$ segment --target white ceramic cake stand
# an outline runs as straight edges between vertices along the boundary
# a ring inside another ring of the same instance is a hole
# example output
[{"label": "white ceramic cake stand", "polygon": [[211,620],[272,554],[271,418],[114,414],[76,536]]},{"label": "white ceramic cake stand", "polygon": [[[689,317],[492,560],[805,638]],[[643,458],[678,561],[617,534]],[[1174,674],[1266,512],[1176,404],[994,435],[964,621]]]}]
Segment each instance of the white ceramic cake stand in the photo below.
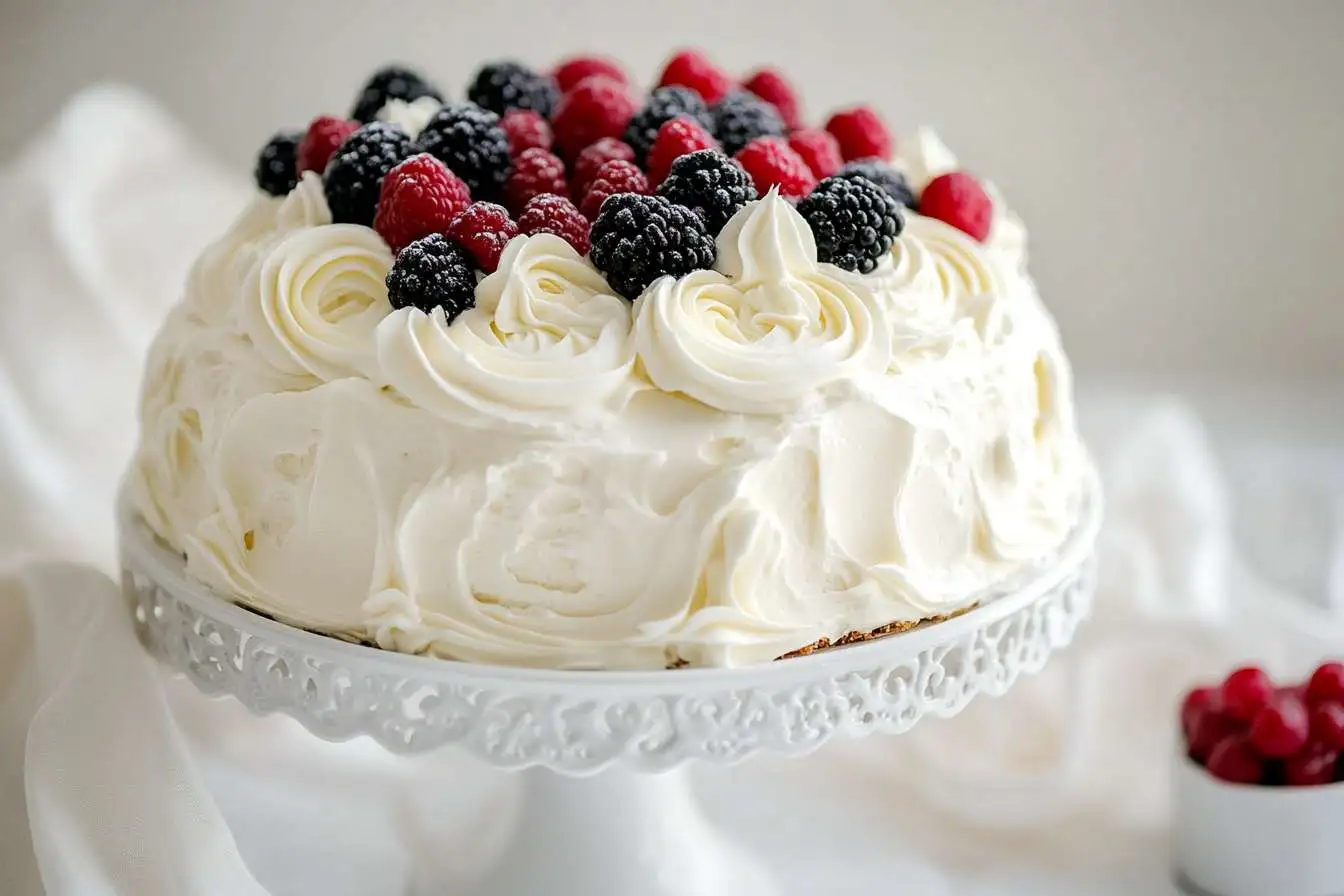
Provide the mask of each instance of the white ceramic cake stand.
[{"label": "white ceramic cake stand", "polygon": [[484,666],[390,653],[297,630],[239,607],[185,577],[182,560],[155,541],[123,506],[120,537],[124,590],[145,648],[209,695],[232,695],[256,713],[287,713],[320,738],[339,741],[366,734],[394,753],[414,753],[454,745],[495,766],[523,770],[527,801],[504,857],[471,892],[475,896],[776,896],[786,893],[757,860],[733,847],[702,818],[678,769],[688,759],[733,763],[763,750],[797,756],[813,751],[834,736],[904,732],[925,716],[951,717],[978,694],[1002,695],[1021,674],[1038,671],[1053,652],[1067,644],[1090,609],[1094,585],[1093,547],[1101,516],[1100,491],[1093,485],[1077,530],[1061,551],[962,616],[906,633],[750,668],[619,672],[558,672]]}]

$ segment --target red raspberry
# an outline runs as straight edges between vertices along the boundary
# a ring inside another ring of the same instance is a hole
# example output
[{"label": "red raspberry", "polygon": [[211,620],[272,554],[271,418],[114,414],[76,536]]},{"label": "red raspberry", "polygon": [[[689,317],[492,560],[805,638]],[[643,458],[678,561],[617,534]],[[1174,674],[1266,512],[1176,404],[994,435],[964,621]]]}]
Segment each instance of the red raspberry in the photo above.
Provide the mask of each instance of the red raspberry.
[{"label": "red raspberry", "polygon": [[1230,783],[1249,784],[1259,784],[1264,776],[1264,761],[1254,748],[1249,739],[1242,735],[1234,735],[1223,740],[1213,751],[1209,757],[1206,767],[1213,776]]},{"label": "red raspberry", "polygon": [[622,69],[614,62],[598,57],[579,56],[565,60],[556,67],[552,75],[561,93],[567,92],[579,82],[592,75],[602,75],[622,83],[628,83],[628,79]]},{"label": "red raspberry", "polygon": [[568,191],[564,163],[547,149],[533,148],[525,151],[515,159],[504,186],[504,193],[507,205],[511,211],[518,212],[535,196],[547,193],[567,195]]},{"label": "red raspberry", "polygon": [[1344,704],[1336,702],[1322,702],[1310,709],[1310,726],[1312,739],[1334,749],[1344,750]]},{"label": "red raspberry", "polygon": [[508,137],[510,156],[516,159],[523,151],[533,148],[550,150],[554,143],[554,136],[550,126],[544,118],[534,110],[518,108],[510,108],[501,118],[500,125]]},{"label": "red raspberry", "polygon": [[1338,662],[1327,662],[1317,668],[1310,679],[1307,689],[1307,699],[1309,703],[1314,704],[1327,701],[1344,702],[1344,663]]},{"label": "red raspberry", "polygon": [[1197,725],[1205,713],[1210,712],[1214,693],[1214,689],[1209,687],[1194,688],[1187,693],[1182,702],[1180,713],[1181,727],[1182,732],[1188,746],[1193,739]]},{"label": "red raspberry", "polygon": [[833,114],[826,124],[826,128],[838,141],[845,161],[871,157],[878,157],[886,161],[892,154],[893,141],[883,122],[874,110],[866,106],[858,106]]},{"label": "red raspberry", "polygon": [[718,142],[694,119],[680,115],[662,124],[647,155],[646,167],[651,183],[656,186],[666,177],[675,159],[688,153],[703,149],[718,148]]},{"label": "red raspberry", "polygon": [[636,153],[628,144],[614,137],[608,137],[597,141],[582,150],[574,161],[571,179],[572,194],[576,201],[581,201],[599,170],[606,162],[614,160],[634,162]]},{"label": "red raspberry", "polygon": [[[1219,698],[1224,713],[1235,720],[1248,724],[1253,721],[1256,715],[1276,694],[1273,683],[1264,671],[1255,667],[1242,667],[1229,674],[1220,687]],[[921,213],[924,213],[922,197],[921,198]]]},{"label": "red raspberry", "polygon": [[667,63],[655,87],[675,85],[685,86],[699,93],[708,105],[716,103],[734,87],[731,79],[698,52],[693,50],[685,50],[674,55]]},{"label": "red raspberry", "polygon": [[585,194],[580,205],[580,210],[589,221],[596,219],[602,203],[609,196],[624,193],[634,193],[647,195],[652,192],[650,183],[645,175],[634,163],[620,160],[613,160],[602,165]]},{"label": "red raspberry", "polygon": [[[993,216],[993,205],[991,199],[976,179],[967,173],[957,171],[937,176],[927,184],[920,196],[919,205],[920,214],[940,220],[966,233],[982,243],[990,232]],[[1273,686],[1263,685],[1271,690]]]},{"label": "red raspberry", "polygon": [[443,232],[455,215],[470,205],[471,199],[467,185],[434,156],[422,153],[398,163],[383,179],[373,228],[382,237],[394,254],[415,240],[433,233]]},{"label": "red raspberry", "polygon": [[1318,743],[1312,743],[1299,753],[1287,759],[1284,764],[1285,783],[1293,787],[1314,786],[1329,784],[1335,780],[1339,758],[1339,751]]},{"label": "red raspberry", "polygon": [[568,198],[544,193],[530,200],[518,218],[518,229],[524,234],[549,233],[564,239],[581,255],[587,254],[590,247],[589,222]]},{"label": "red raspberry", "polygon": [[801,116],[799,99],[795,90],[778,71],[770,68],[762,68],[746,79],[742,85],[745,89],[774,106],[787,127],[791,131],[801,126]]},{"label": "red raspberry", "polygon": [[635,104],[625,84],[607,76],[594,75],[584,79],[562,96],[551,119],[557,145],[565,157],[572,159],[585,147],[605,137],[620,137],[636,110]]},{"label": "red raspberry", "polygon": [[510,217],[506,209],[493,203],[475,202],[460,212],[449,223],[445,233],[469,253],[482,271],[492,273],[497,269],[500,257],[508,242],[519,233],[518,227]]},{"label": "red raspberry", "polygon": [[793,198],[805,197],[815,186],[817,181],[807,163],[780,138],[762,137],[752,141],[740,150],[735,157],[747,171],[760,194],[764,195],[770,187],[777,186],[782,195]]},{"label": "red raspberry", "polygon": [[296,154],[296,169],[299,173],[310,170],[322,173],[335,150],[361,125],[357,122],[330,116],[320,116],[312,121],[307,131],[298,146]]},{"label": "red raspberry", "polygon": [[1196,718],[1188,740],[1188,753],[1191,758],[1202,764],[1207,762],[1212,752],[1218,745],[1231,736],[1245,733],[1245,726],[1228,717],[1217,712],[1210,708]]},{"label": "red raspberry", "polygon": [[817,129],[801,129],[793,132],[788,139],[788,144],[805,162],[818,180],[828,177],[836,173],[844,165],[838,142],[828,131]]},{"label": "red raspberry", "polygon": [[1250,729],[1250,740],[1263,756],[1274,759],[1286,758],[1295,754],[1308,742],[1310,730],[1309,719],[1305,704],[1291,696],[1276,696],[1256,714]]}]

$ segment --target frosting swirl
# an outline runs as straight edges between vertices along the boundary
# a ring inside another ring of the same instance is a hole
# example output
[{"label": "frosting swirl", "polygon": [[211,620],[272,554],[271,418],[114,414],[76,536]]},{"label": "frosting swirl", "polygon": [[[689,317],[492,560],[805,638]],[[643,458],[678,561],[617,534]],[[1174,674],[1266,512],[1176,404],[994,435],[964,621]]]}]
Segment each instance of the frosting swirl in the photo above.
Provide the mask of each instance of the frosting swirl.
[{"label": "frosting swirl", "polygon": [[297,184],[284,199],[276,213],[276,229],[286,231],[332,224],[332,216],[325,196],[325,192],[321,175],[315,171],[304,171],[300,176]]},{"label": "frosting swirl", "polygon": [[388,101],[377,114],[377,120],[399,125],[414,139],[443,104],[431,96],[422,96],[410,102],[395,98]]}]

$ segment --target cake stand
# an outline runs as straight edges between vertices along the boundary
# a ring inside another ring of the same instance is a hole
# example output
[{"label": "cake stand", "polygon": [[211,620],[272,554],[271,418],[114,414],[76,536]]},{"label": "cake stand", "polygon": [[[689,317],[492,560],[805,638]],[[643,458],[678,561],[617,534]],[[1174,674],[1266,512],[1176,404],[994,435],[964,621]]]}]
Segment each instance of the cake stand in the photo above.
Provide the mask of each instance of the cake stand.
[{"label": "cake stand", "polygon": [[526,800],[511,841],[500,860],[470,892],[480,896],[784,896],[761,862],[734,847],[701,816],[679,768],[691,759],[729,764],[765,750],[800,757],[837,736],[905,732],[926,716],[952,717],[977,695],[1002,695],[1021,674],[1038,671],[1053,652],[1067,645],[1091,606],[1095,580],[1093,549],[1101,517],[1101,492],[1093,479],[1077,527],[1061,550],[982,599],[976,610],[902,634],[748,668],[631,672],[547,671],[485,666],[391,653],[294,629],[251,612],[186,578],[182,559],[156,542],[122,501],[120,544],[124,588],[141,642],[158,659],[209,695],[232,695],[254,712],[288,714],[321,739],[336,741],[366,734],[394,753],[409,754],[453,745],[523,776]]}]

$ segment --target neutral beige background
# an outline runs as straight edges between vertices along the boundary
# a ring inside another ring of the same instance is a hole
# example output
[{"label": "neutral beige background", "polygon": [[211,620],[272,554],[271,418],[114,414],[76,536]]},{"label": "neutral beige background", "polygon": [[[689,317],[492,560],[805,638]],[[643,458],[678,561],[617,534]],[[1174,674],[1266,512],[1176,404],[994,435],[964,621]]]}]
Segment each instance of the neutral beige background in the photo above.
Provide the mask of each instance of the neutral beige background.
[{"label": "neutral beige background", "polygon": [[243,171],[253,152],[278,125],[299,125],[318,111],[344,111],[365,71],[394,56],[419,64],[458,95],[480,59],[512,54],[540,65],[574,49],[601,48],[647,80],[671,46],[698,43],[731,69],[775,62],[804,86],[811,113],[856,100],[873,100],[899,128],[934,123],[968,166],[995,179],[1030,225],[1034,273],[1061,322],[1077,366],[1089,374],[1121,371],[1161,378],[1194,371],[1252,378],[1273,373],[1344,375],[1344,3],[1082,2],[810,2],[702,0],[657,3],[588,0],[380,3],[363,0],[183,3],[0,0],[0,158],[8,157],[78,87],[99,78],[125,79],[158,97],[200,137],[204,149]]}]

